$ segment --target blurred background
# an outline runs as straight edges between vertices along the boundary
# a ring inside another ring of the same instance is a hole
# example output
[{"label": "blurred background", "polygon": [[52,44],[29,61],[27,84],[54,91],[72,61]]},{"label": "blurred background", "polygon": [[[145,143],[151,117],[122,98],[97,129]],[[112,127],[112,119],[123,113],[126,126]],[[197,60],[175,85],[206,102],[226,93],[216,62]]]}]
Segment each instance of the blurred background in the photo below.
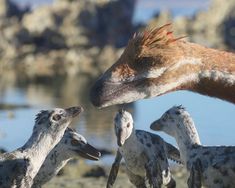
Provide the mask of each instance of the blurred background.
[{"label": "blurred background", "polygon": [[[112,152],[117,148],[113,128],[113,117],[120,105],[99,110],[92,106],[89,100],[89,89],[98,77],[118,59],[129,39],[135,31],[140,31],[147,27],[158,27],[167,23],[171,22],[176,36],[188,35],[186,40],[198,43],[206,46],[224,50],[235,51],[235,0],[99,0],[0,0],[0,148],[11,151],[23,145],[31,134],[35,116],[39,110],[57,107],[66,107],[79,104],[83,106],[85,111],[72,125],[77,131],[85,136],[90,143],[99,148]],[[172,93],[156,98],[139,101],[125,106],[133,113],[136,128],[150,131],[149,127],[150,123],[158,118],[168,109],[174,105],[184,105],[191,114],[197,126],[202,143],[206,145],[235,145],[235,106],[227,102],[184,91]],[[110,164],[114,158],[112,154],[103,158],[99,163]],[[168,142],[175,143],[173,139],[161,134]]]}]

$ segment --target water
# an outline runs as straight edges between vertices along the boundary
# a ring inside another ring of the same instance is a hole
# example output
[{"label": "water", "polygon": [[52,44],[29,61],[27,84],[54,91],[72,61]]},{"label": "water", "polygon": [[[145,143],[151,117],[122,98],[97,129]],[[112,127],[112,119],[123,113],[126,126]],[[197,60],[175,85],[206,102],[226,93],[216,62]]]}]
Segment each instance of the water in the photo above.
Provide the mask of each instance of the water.
[{"label": "water", "polygon": [[[0,103],[23,104],[28,104],[32,107],[26,109],[4,110],[0,110],[0,146],[10,151],[11,151],[23,145],[29,137],[33,129],[35,115],[42,109],[48,109],[56,107],[65,107],[77,105],[82,105],[85,110],[80,117],[74,120],[72,126],[77,129],[78,132],[84,135],[91,144],[100,148],[112,148],[115,146],[115,142],[112,125],[113,115],[117,109],[115,106],[108,109],[98,110],[91,105],[88,99],[88,95],[89,89],[86,85],[91,85],[90,79],[85,76],[81,76],[74,79],[68,79],[58,84],[52,85],[36,84],[30,84],[23,86],[12,86],[1,90]],[[74,87],[74,83],[76,83],[76,87]],[[13,113],[13,118],[8,118],[12,116]],[[53,80],[54,82],[58,81]]]},{"label": "water", "polygon": [[[0,103],[23,104],[28,104],[32,107],[26,109],[4,110],[0,110],[0,146],[11,151],[23,145],[29,137],[33,129],[35,115],[42,109],[47,109],[57,107],[65,107],[80,104],[84,107],[85,111],[80,117],[74,121],[72,125],[77,131],[85,136],[90,143],[99,148],[105,148],[111,150],[115,150],[116,146],[116,140],[113,129],[113,117],[119,107],[112,107],[100,110],[93,107],[90,103],[87,96],[89,91],[90,80],[81,76],[75,80],[67,80],[61,84],[62,86],[49,89],[47,85],[42,85],[32,84],[22,87],[13,86],[1,92]],[[174,105],[181,105],[185,106],[192,116],[197,127],[202,143],[206,145],[235,145],[235,140],[234,136],[235,128],[235,109],[234,105],[224,101],[184,91],[171,93],[157,98],[137,101],[129,107],[134,117],[136,128],[150,131],[149,124],[158,118],[168,109]],[[171,143],[176,143],[169,136],[158,133]],[[74,87],[74,82],[77,85]]]}]

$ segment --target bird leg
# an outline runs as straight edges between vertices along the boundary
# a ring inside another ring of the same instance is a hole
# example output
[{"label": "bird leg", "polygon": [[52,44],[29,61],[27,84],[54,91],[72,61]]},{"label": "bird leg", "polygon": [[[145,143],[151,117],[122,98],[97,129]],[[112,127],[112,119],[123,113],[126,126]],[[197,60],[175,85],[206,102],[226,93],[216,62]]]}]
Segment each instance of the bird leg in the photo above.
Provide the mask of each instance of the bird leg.
[{"label": "bird leg", "polygon": [[160,188],[162,184],[162,177],[161,168],[159,162],[156,161],[158,160],[151,160],[145,165],[146,171],[146,176],[149,181],[149,183],[151,187],[152,188]]},{"label": "bird leg", "polygon": [[198,158],[192,165],[190,172],[190,174],[187,184],[188,182],[188,187],[191,188],[201,188],[202,184],[201,181],[202,181],[201,177],[202,179],[202,165],[200,160]]},{"label": "bird leg", "polygon": [[114,161],[112,165],[112,167],[109,174],[108,181],[106,187],[107,188],[112,188],[117,176],[120,164],[122,157],[121,152],[120,154],[119,150],[117,150],[116,156]]},{"label": "bird leg", "polygon": [[133,174],[126,166],[126,172],[130,181],[133,185],[135,185],[136,188],[147,188],[145,178],[138,175]]},{"label": "bird leg", "polygon": [[171,177],[170,182],[165,186],[168,188],[176,188],[176,184],[175,180]]}]

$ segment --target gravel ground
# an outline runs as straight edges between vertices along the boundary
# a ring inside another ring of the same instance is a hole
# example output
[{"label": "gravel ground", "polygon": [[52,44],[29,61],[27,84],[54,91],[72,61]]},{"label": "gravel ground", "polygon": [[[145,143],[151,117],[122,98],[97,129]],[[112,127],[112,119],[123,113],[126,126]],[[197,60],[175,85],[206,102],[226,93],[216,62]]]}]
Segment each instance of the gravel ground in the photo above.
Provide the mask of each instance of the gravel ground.
[{"label": "gravel ground", "polygon": [[[60,174],[59,176],[55,177],[49,182],[42,187],[45,188],[89,188],[93,187],[98,188],[105,188],[108,176],[108,175],[110,168],[109,166],[105,166],[99,165],[99,167],[86,165],[85,163],[79,164],[74,163],[66,166]],[[177,183],[177,188],[186,188],[186,174],[182,167],[178,166],[174,166],[172,169],[173,176]],[[117,178],[115,182],[114,188],[134,188],[134,187],[129,181],[125,173],[125,169],[122,165],[119,170],[119,173]],[[85,177],[86,175],[84,174],[87,174],[93,177]],[[101,176],[99,177],[94,177],[95,176]]]}]

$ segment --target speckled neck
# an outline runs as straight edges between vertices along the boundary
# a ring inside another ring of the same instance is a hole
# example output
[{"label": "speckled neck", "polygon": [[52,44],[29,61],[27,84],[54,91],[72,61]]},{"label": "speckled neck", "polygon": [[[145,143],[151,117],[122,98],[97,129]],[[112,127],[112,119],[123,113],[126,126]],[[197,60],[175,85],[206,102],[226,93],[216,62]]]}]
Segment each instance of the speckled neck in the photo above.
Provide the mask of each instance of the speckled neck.
[{"label": "speckled neck", "polygon": [[135,129],[133,126],[132,130],[131,135],[127,138],[125,143],[130,141],[138,139],[137,138],[135,133]]},{"label": "speckled neck", "polygon": [[21,151],[20,152],[22,156],[29,158],[32,165],[33,166],[31,174],[31,177],[35,177],[39,170],[46,157],[50,151],[58,142],[62,137],[63,135],[63,131],[61,131],[61,134],[56,134],[56,136],[52,136],[51,134],[39,131],[34,131],[30,138],[29,139],[24,146],[18,149],[17,152]]},{"label": "speckled neck", "polygon": [[137,140],[137,138],[135,132],[136,132],[134,126],[132,129],[131,135],[126,139],[125,144],[126,146],[130,146],[131,144]]},{"label": "speckled neck", "polygon": [[188,114],[183,114],[181,117],[183,118],[178,122],[177,123],[176,133],[175,138],[180,150],[181,155],[182,159],[184,162],[185,165],[190,153],[190,151],[193,146],[197,145],[201,145],[200,139],[198,133],[196,129],[193,121],[191,117],[190,118]]}]

